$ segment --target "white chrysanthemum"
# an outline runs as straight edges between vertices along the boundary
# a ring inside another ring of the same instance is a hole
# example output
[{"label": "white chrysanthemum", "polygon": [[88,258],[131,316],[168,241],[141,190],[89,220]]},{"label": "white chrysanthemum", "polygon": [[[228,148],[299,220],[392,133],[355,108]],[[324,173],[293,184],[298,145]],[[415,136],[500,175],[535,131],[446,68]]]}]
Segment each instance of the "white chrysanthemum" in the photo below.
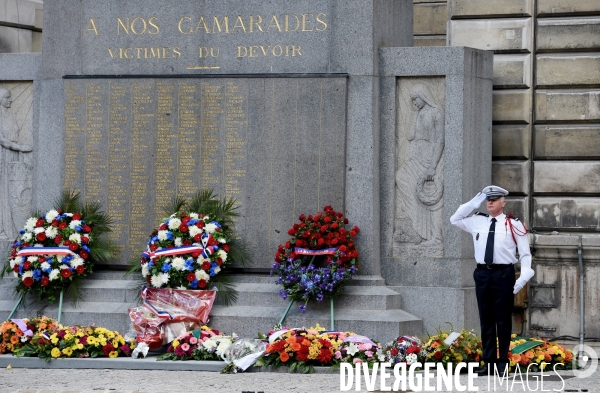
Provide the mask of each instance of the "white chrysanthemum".
[{"label": "white chrysanthemum", "polygon": [[406,361],[409,366],[417,361],[417,355],[413,353],[406,355]]},{"label": "white chrysanthemum", "polygon": [[217,347],[216,352],[218,356],[222,356],[227,349],[232,345],[232,341],[229,339],[225,338],[221,338]]},{"label": "white chrysanthemum", "polygon": [[210,233],[212,234],[217,228],[217,226],[215,224],[209,223],[207,224],[206,224],[204,228],[205,232]]},{"label": "white chrysanthemum", "polygon": [[204,215],[202,218],[205,222],[210,220],[210,219],[209,215]]},{"label": "white chrysanthemum", "polygon": [[37,256],[28,256],[27,259],[27,261],[31,262],[35,262],[39,259],[38,258]]},{"label": "white chrysanthemum", "polygon": [[81,244],[81,235],[77,233],[74,233],[69,236],[69,240],[78,244]]},{"label": "white chrysanthemum", "polygon": [[37,219],[33,217],[30,218],[26,220],[25,229],[28,231],[33,231],[36,226],[37,220]]},{"label": "white chrysanthemum", "polygon": [[177,248],[178,247],[182,246],[183,242],[182,243],[182,238],[180,237],[176,237],[174,240],[174,244]]},{"label": "white chrysanthemum", "polygon": [[41,263],[41,269],[43,270],[51,268],[51,267],[50,263],[46,262],[42,262],[44,263]]},{"label": "white chrysanthemum", "polygon": [[167,236],[169,232],[170,231],[164,230],[160,230],[157,235],[159,240],[162,241],[167,240]]},{"label": "white chrysanthemum", "polygon": [[14,258],[16,259],[10,259],[10,266],[12,270],[16,265],[20,264],[20,258],[18,259]]},{"label": "white chrysanthemum", "polygon": [[59,266],[59,268],[60,270],[69,269],[69,266],[65,264],[63,264]]},{"label": "white chrysanthemum", "polygon": [[58,211],[54,210],[50,210],[50,211],[46,213],[46,222],[48,223],[52,223],[53,220],[59,215]]},{"label": "white chrysanthemum", "polygon": [[72,268],[75,268],[79,266],[84,265],[84,261],[81,257],[77,256],[70,262]]},{"label": "white chrysanthemum", "polygon": [[46,230],[42,227],[36,227],[33,231],[36,235],[45,231]]},{"label": "white chrysanthemum", "polygon": [[154,287],[159,288],[162,286],[162,282],[160,276],[161,275],[153,275],[151,278],[151,285]]},{"label": "white chrysanthemum", "polygon": [[218,266],[217,266],[213,268],[214,273],[217,274],[220,272],[221,268]]},{"label": "white chrysanthemum", "polygon": [[57,255],[56,258],[59,263],[61,263],[63,258],[63,256],[61,255]]},{"label": "white chrysanthemum", "polygon": [[184,290],[188,289],[187,288],[183,286],[179,286],[175,289]]},{"label": "white chrysanthemum", "polygon": [[202,343],[202,345],[205,349],[210,350],[216,347],[217,346],[217,342],[212,338],[210,338]]},{"label": "white chrysanthemum", "polygon": [[224,263],[227,259],[227,254],[224,250],[220,249],[219,249],[216,254],[216,256],[221,258]]},{"label": "white chrysanthemum", "polygon": [[222,237],[218,239],[217,239],[219,243],[223,244],[227,242],[228,241],[224,238]]},{"label": "white chrysanthemum", "polygon": [[69,227],[69,228],[74,229],[77,227],[75,226],[81,226],[81,221],[79,220],[74,220],[70,222]]},{"label": "white chrysanthemum", "polygon": [[198,213],[191,213],[189,214],[190,218],[194,219],[198,219],[199,217]]},{"label": "white chrysanthemum", "polygon": [[202,230],[195,225],[193,225],[188,227],[189,231],[188,231],[191,238],[192,236],[192,238],[198,234],[202,233]]},{"label": "white chrysanthemum", "polygon": [[206,258],[205,258],[201,255],[196,259],[197,263],[201,265],[204,261],[210,261],[210,259]]},{"label": "white chrysanthemum", "polygon": [[177,218],[173,218],[169,220],[168,228],[173,230],[178,229],[181,224],[181,220]]},{"label": "white chrysanthemum", "polygon": [[174,257],[172,261],[172,268],[177,269],[175,270],[181,271],[185,270],[185,260],[181,257]]},{"label": "white chrysanthemum", "polygon": [[23,272],[22,277],[23,280],[28,277],[33,277],[33,272],[34,271],[31,270]]},{"label": "white chrysanthemum", "polygon": [[198,280],[202,280],[209,281],[210,277],[204,270],[197,270],[195,271],[196,279]]},{"label": "white chrysanthemum", "polygon": [[28,242],[32,240],[32,236],[31,232],[26,232],[21,236],[21,240],[25,241],[23,242]]},{"label": "white chrysanthemum", "polygon": [[169,282],[170,278],[170,274],[168,273],[160,273],[159,276],[160,276],[161,284],[167,284]]},{"label": "white chrysanthemum", "polygon": [[46,236],[51,239],[54,239],[58,234],[58,230],[56,227],[50,226],[52,227],[47,228],[45,232],[46,232]]},{"label": "white chrysanthemum", "polygon": [[142,270],[142,275],[143,277],[147,277],[149,273],[148,265],[147,263],[143,263],[141,266]]}]

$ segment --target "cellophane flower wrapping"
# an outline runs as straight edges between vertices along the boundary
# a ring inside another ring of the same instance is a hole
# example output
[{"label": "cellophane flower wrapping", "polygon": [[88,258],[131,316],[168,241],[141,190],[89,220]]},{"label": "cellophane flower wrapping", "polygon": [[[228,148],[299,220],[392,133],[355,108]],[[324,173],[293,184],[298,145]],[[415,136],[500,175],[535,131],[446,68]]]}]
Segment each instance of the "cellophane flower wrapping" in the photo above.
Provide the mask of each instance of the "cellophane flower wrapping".
[{"label": "cellophane flower wrapping", "polygon": [[216,291],[196,290],[182,290],[167,288],[162,289],[154,288],[144,288],[142,291],[143,305],[128,310],[136,335],[136,342],[145,342],[151,349],[156,349],[172,340],[176,337],[186,332],[200,327],[206,324],[216,296]]},{"label": "cellophane flower wrapping", "polygon": [[232,363],[235,367],[234,372],[238,369],[244,371],[256,362],[259,357],[263,355],[267,347],[267,344],[264,340],[244,338],[233,343],[222,355],[222,359],[228,363]]}]

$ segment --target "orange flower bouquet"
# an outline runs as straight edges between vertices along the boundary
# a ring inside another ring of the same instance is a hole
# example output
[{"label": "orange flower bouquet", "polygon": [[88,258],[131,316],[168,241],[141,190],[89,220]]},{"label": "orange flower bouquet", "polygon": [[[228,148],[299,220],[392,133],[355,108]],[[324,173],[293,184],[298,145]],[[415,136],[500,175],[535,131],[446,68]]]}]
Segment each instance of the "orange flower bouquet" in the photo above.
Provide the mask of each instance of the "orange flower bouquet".
[{"label": "orange flower bouquet", "polygon": [[[540,339],[528,339],[517,337],[514,334],[509,349],[509,357],[511,370],[515,369],[518,364],[522,371],[524,368],[534,372],[547,369],[552,369],[567,370],[572,368],[573,352],[558,343]],[[531,347],[523,351],[518,348],[524,344],[529,344],[520,348]],[[532,347],[535,343],[540,343]]]}]

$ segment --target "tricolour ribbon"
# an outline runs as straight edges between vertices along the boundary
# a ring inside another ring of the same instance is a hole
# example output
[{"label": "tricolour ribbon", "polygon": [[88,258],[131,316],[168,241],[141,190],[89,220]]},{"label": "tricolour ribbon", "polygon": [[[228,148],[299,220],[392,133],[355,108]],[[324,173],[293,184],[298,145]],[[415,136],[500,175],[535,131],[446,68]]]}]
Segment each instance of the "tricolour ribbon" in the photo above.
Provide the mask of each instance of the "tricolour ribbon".
[{"label": "tricolour ribbon", "polygon": [[147,301],[147,293],[148,287],[144,286],[143,285],[141,294],[142,296],[144,306],[159,317],[159,318],[173,320],[173,316],[168,312],[164,310],[160,310],[153,305]]},{"label": "tricolour ribbon", "polygon": [[[205,249],[199,246],[181,246],[179,247],[169,248],[160,250],[155,252],[146,252],[142,253],[142,256],[147,258],[152,259],[158,258],[162,256],[168,256],[179,255],[197,252],[202,253]],[[211,249],[210,254],[214,253]]]},{"label": "tricolour ribbon", "polygon": [[338,250],[337,248],[330,248],[318,250],[314,250],[303,248],[299,248],[297,247],[293,250],[299,255],[315,256],[326,255],[331,255],[335,254]]},{"label": "tricolour ribbon", "polygon": [[23,256],[44,255],[76,255],[67,247],[23,247],[17,254],[17,256]]}]

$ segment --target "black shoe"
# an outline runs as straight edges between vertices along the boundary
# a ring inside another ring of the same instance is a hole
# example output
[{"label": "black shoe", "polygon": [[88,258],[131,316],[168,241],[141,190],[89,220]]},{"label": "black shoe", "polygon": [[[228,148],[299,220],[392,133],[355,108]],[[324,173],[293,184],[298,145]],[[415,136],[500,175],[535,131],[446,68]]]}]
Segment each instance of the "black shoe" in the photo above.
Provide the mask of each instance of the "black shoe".
[{"label": "black shoe", "polygon": [[473,370],[479,376],[488,376],[488,364],[485,364],[485,365],[479,368]]}]

